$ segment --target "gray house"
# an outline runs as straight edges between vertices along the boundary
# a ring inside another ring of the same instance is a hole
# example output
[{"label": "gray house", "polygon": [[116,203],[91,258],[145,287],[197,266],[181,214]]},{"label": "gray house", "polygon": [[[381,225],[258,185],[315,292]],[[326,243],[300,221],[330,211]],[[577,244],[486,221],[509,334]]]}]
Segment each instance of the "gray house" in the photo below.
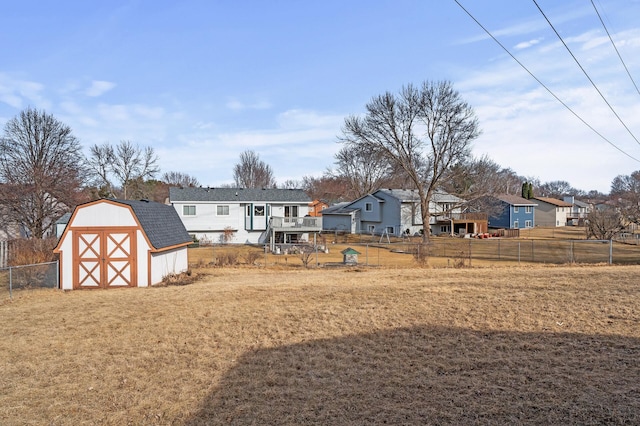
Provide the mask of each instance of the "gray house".
[{"label": "gray house", "polygon": [[[323,210],[323,231],[336,231],[350,233],[362,233],[394,236],[413,235],[421,232],[423,228],[420,207],[420,202],[417,191],[400,189],[381,189],[351,202],[336,205]],[[430,221],[430,232],[435,235],[444,234],[486,232],[486,215],[462,213],[463,200],[458,197],[438,190],[433,194],[429,205]]]}]

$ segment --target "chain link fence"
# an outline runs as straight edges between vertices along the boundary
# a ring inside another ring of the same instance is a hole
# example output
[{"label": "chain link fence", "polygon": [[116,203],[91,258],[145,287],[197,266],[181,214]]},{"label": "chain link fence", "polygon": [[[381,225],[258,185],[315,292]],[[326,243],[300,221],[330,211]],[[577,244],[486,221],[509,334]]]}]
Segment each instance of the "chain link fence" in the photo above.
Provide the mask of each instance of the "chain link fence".
[{"label": "chain link fence", "polygon": [[10,267],[0,268],[0,280],[1,288],[7,292],[10,299],[12,299],[16,291],[38,288],[59,288],[59,263],[57,261],[37,264],[14,266]]}]

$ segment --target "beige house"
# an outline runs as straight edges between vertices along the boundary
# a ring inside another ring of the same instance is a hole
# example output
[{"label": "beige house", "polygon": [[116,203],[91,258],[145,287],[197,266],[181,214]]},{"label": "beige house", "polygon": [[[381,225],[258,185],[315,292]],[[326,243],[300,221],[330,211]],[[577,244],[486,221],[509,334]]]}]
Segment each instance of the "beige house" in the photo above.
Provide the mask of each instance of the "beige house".
[{"label": "beige house", "polygon": [[566,226],[568,218],[572,211],[573,204],[569,202],[557,199],[545,197],[534,197],[535,200],[538,204],[535,211],[535,222],[537,226],[552,227]]}]

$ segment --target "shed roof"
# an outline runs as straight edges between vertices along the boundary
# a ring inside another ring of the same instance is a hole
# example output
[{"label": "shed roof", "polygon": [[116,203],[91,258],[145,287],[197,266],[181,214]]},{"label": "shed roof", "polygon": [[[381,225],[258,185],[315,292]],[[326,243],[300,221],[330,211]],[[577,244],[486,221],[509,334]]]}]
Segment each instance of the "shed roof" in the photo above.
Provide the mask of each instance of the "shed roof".
[{"label": "shed roof", "polygon": [[348,248],[341,251],[341,254],[346,255],[357,255],[362,254],[349,246]]},{"label": "shed roof", "polygon": [[157,249],[184,244],[192,241],[176,211],[172,206],[145,200],[138,201],[134,200],[122,200],[114,199],[109,201],[125,205],[130,206],[153,247]]},{"label": "shed roof", "polygon": [[302,189],[250,188],[219,188],[197,187],[169,187],[169,198],[170,202],[283,202],[308,203],[312,200]]}]

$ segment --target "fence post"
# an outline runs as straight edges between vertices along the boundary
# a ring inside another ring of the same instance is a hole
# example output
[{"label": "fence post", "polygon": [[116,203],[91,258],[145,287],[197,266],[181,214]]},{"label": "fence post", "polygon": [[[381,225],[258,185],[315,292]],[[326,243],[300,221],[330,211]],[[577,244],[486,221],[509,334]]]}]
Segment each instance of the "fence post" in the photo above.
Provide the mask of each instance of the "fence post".
[{"label": "fence post", "polygon": [[613,257],[613,249],[612,251],[613,245],[613,239],[610,239],[609,242],[609,265],[613,264],[612,263]]},{"label": "fence post", "polygon": [[61,289],[60,284],[60,273],[59,264],[59,260],[56,260],[56,288],[60,290]]},{"label": "fence post", "polygon": [[534,240],[531,240],[531,259],[532,263],[535,262],[534,249]]},{"label": "fence post", "polygon": [[575,263],[574,258],[574,243],[572,240],[570,243],[570,263]]}]

